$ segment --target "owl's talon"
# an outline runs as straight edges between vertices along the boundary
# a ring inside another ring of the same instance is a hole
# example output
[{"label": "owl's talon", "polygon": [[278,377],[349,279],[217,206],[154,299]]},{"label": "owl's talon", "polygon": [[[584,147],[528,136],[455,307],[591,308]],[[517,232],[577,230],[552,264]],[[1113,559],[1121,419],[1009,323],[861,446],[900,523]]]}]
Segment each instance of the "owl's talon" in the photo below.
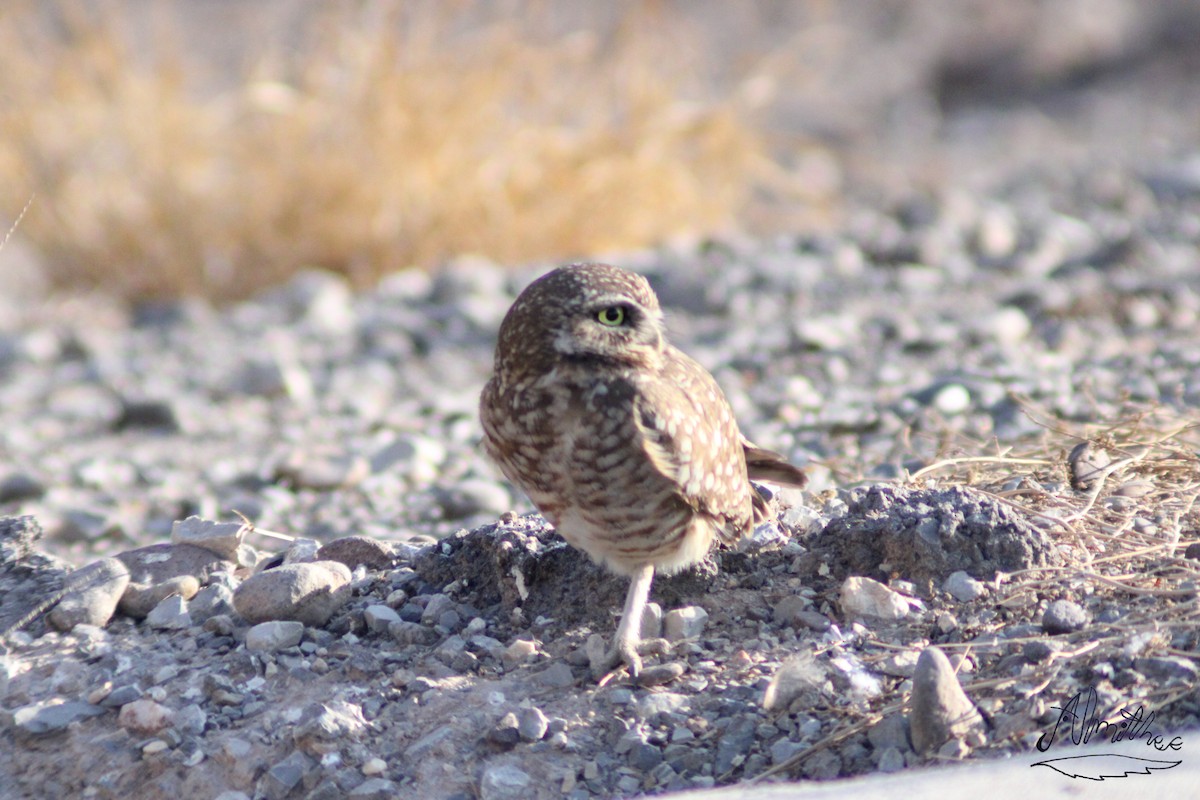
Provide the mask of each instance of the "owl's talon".
[{"label": "owl's talon", "polygon": [[593,676],[599,679],[601,687],[607,683],[625,667],[631,678],[636,683],[643,669],[642,656],[652,655],[661,657],[670,653],[670,644],[666,639],[657,638],[645,640],[618,642],[598,656],[592,659],[590,664]]}]

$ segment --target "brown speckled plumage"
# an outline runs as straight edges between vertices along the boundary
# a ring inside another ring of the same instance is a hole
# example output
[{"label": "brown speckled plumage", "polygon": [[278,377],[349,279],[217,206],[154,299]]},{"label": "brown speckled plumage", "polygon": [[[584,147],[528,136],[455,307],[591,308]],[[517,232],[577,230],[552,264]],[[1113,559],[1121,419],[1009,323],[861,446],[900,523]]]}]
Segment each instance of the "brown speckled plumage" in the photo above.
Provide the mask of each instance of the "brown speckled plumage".
[{"label": "brown speckled plumage", "polygon": [[[567,541],[618,572],[634,577],[624,616],[640,618],[654,570],[672,572],[702,559],[716,536],[730,543],[749,530],[761,512],[761,500],[749,481],[752,477],[803,486],[804,474],[773,453],[752,447],[741,435],[724,395],[708,371],[666,341],[658,300],[644,277],[606,265],[588,264],[559,268],[536,280],[517,299],[501,325],[493,375],[482,392],[481,411],[485,448],[509,479],[521,488]],[[611,661],[623,658],[637,673],[637,624],[623,617]],[[621,324],[603,324],[601,315],[618,316]]]}]

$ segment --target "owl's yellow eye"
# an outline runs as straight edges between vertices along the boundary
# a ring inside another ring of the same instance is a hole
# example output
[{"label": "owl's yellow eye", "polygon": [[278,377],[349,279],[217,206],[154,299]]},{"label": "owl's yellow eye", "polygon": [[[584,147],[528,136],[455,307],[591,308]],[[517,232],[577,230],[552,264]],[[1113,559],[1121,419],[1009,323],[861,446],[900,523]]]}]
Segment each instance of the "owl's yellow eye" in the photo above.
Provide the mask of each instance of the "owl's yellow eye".
[{"label": "owl's yellow eye", "polygon": [[612,327],[620,326],[625,320],[625,310],[617,305],[600,310],[597,315],[597,319],[601,324]]}]

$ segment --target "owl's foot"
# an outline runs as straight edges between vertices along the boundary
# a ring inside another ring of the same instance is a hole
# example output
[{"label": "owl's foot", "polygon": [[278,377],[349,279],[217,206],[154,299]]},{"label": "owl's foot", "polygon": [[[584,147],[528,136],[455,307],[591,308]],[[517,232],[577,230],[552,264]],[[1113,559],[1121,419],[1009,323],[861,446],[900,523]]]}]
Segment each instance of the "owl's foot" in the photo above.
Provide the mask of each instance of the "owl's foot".
[{"label": "owl's foot", "polygon": [[630,677],[636,681],[641,673],[643,656],[664,656],[670,652],[670,644],[666,639],[656,638],[643,640],[618,638],[606,649],[603,637],[594,633],[589,639],[587,645],[590,666],[593,676],[605,683],[623,666],[627,667]]}]

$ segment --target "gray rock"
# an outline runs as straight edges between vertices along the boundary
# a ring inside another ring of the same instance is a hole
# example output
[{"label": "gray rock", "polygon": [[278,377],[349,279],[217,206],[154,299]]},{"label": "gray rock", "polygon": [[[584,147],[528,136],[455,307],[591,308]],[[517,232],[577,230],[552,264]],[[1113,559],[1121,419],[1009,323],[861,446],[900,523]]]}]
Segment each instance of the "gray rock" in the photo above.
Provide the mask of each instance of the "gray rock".
[{"label": "gray rock", "polygon": [[[208,583],[212,574],[220,571],[231,572],[237,567],[232,561],[220,557],[210,550],[190,544],[171,544],[161,543],[123,552],[116,556],[128,567],[131,583],[151,587],[180,576],[190,576],[203,585]],[[158,597],[145,608],[146,613],[162,598]]]},{"label": "gray rock", "polygon": [[684,608],[674,609],[666,613],[663,618],[663,637],[672,643],[698,638],[702,633],[708,618],[708,613],[702,608],[698,606],[689,606]]},{"label": "gray rock", "polygon": [[893,747],[889,747],[879,751],[877,758],[877,765],[880,772],[885,773],[890,773],[897,772],[903,769],[905,765],[905,761],[903,753],[898,749]]},{"label": "gray rock", "polygon": [[869,578],[857,576],[850,576],[843,582],[840,593],[840,601],[843,612],[850,617],[872,617],[891,620],[901,620],[908,615],[910,608],[909,602],[905,598],[881,583]]},{"label": "gray rock", "polygon": [[364,718],[361,706],[342,700],[333,700],[325,703],[310,705],[304,709],[300,722],[293,731],[293,739],[298,747],[306,753],[318,758],[341,749],[349,742],[361,739],[369,731],[369,724]]},{"label": "gray rock", "polygon": [[102,627],[107,624],[117,609],[121,597],[129,583],[130,574],[124,563],[116,558],[105,558],[90,564],[68,575],[64,588],[64,595],[49,614],[49,620],[53,626],[63,631],[69,631],[76,625],[82,624]]},{"label": "gray rock", "polygon": [[69,701],[62,703],[55,703],[51,701],[43,701],[17,708],[12,713],[12,722],[16,730],[24,734],[38,736],[52,734],[63,730],[72,722],[89,717],[104,714],[107,709],[79,701]]},{"label": "gray rock", "polygon": [[639,716],[648,721],[652,721],[660,715],[668,715],[684,713],[691,707],[691,698],[687,695],[670,692],[658,692],[644,695],[636,701]]},{"label": "gray rock", "polygon": [[214,583],[202,588],[188,603],[188,609],[193,621],[200,624],[217,615],[231,615],[235,613],[233,602],[233,590],[224,584]]},{"label": "gray rock", "polygon": [[397,796],[397,787],[392,781],[384,778],[374,777],[366,780],[349,792],[348,797],[354,800],[390,800]]},{"label": "gray rock", "polygon": [[34,477],[20,472],[7,474],[0,482],[0,504],[9,503],[17,503],[38,498],[45,494],[46,487]]},{"label": "gray rock", "polygon": [[533,742],[538,741],[545,737],[548,726],[548,719],[540,709],[536,707],[521,708],[517,716],[519,734],[521,739],[527,742]]},{"label": "gray rock", "polygon": [[1134,669],[1152,680],[1162,683],[1174,680],[1189,684],[1194,684],[1200,674],[1195,662],[1190,659],[1178,656],[1155,656],[1134,659]]},{"label": "gray rock", "polygon": [[530,796],[529,791],[532,781],[530,775],[513,764],[490,762],[485,764],[480,777],[479,800],[525,800]]},{"label": "gray rock", "polygon": [[786,738],[780,738],[770,746],[770,752],[772,764],[777,765],[785,762],[797,754],[807,749],[810,745],[803,743],[790,740]]},{"label": "gray rock", "polygon": [[144,619],[161,603],[168,598],[177,597],[188,600],[199,592],[200,582],[192,575],[178,575],[154,584],[148,585],[131,581],[122,596],[119,606],[121,612],[136,619]]},{"label": "gray rock", "polygon": [[517,744],[521,739],[518,716],[513,711],[502,716],[492,728],[487,732],[487,740],[493,744],[503,747],[511,747]]},{"label": "gray rock", "polygon": [[181,733],[198,736],[203,734],[207,721],[207,714],[199,705],[193,703],[180,707],[175,713],[173,719],[173,726]]},{"label": "gray rock", "polygon": [[316,627],[322,627],[333,614],[343,606],[350,597],[350,570],[339,562],[322,561],[292,564],[261,572],[246,579],[234,593],[234,606],[242,617],[252,623],[274,620],[292,620]]},{"label": "gray rock", "polygon": [[987,592],[986,585],[972,577],[964,571],[954,571],[949,575],[943,585],[943,590],[961,602],[971,602],[985,596]]},{"label": "gray rock", "polygon": [[240,522],[227,522],[223,523],[192,516],[183,520],[174,522],[172,527],[171,542],[179,544],[187,544],[201,547],[228,561],[236,561],[239,548],[249,528]]},{"label": "gray rock", "polygon": [[752,716],[739,716],[732,720],[718,740],[713,772],[718,775],[724,774],[733,768],[735,759],[739,757],[745,758],[756,738],[757,720]]},{"label": "gray rock", "polygon": [[370,605],[363,611],[364,621],[368,629],[375,633],[387,632],[390,625],[394,622],[400,621],[400,616],[395,610],[385,605]]},{"label": "gray rock", "polygon": [[1078,604],[1069,600],[1061,599],[1052,602],[1047,606],[1042,619],[1042,627],[1045,632],[1053,635],[1073,632],[1081,629],[1089,622],[1089,617],[1086,611]]},{"label": "gray rock", "polygon": [[352,570],[363,565],[372,570],[385,570],[391,567],[395,558],[393,549],[387,543],[365,536],[350,536],[339,538],[322,545],[316,554],[316,560],[327,560],[340,562]]},{"label": "gray rock", "polygon": [[574,685],[575,677],[570,667],[562,661],[556,661],[544,670],[535,674],[533,678],[544,685],[557,688],[563,688]]},{"label": "gray rock", "polygon": [[118,708],[141,698],[143,694],[142,688],[136,684],[126,684],[115,688],[100,701],[99,705],[106,708]]},{"label": "gray rock", "polygon": [[984,724],[978,711],[963,691],[949,661],[942,651],[935,647],[928,647],[921,653],[913,679],[913,688],[908,719],[913,748],[919,753],[927,754],[935,751],[950,739],[962,739],[969,736],[983,736]]},{"label": "gray rock", "polygon": [[160,630],[181,630],[186,629],[192,625],[192,620],[189,614],[188,603],[184,598],[178,595],[174,595],[166,598],[159,602],[150,612],[145,619],[146,624],[152,628]]},{"label": "gray rock", "polygon": [[786,659],[771,678],[764,693],[763,706],[768,711],[785,710],[797,699],[810,692],[819,690],[826,683],[827,677],[824,667],[808,653],[802,653]]},{"label": "gray rock", "polygon": [[316,766],[313,760],[298,750],[294,750],[285,758],[272,765],[258,782],[258,792],[268,800],[284,800]]},{"label": "gray rock", "polygon": [[405,645],[415,644],[420,645],[426,645],[435,643],[439,637],[438,633],[431,628],[417,623],[400,620],[389,624],[388,630],[389,635],[400,644]]},{"label": "gray rock", "polygon": [[300,621],[265,621],[253,626],[247,631],[245,641],[246,649],[253,652],[275,652],[282,649],[298,645],[302,639],[305,626]]}]

